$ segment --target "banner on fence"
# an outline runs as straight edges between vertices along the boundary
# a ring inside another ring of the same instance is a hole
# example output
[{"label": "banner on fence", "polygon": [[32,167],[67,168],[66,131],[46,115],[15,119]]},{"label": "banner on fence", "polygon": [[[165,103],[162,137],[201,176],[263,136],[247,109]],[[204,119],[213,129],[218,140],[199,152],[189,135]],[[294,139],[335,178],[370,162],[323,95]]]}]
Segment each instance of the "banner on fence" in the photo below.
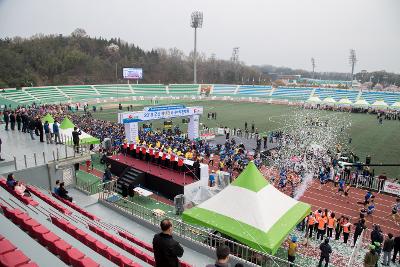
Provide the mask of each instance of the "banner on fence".
[{"label": "banner on fence", "polygon": [[387,192],[388,193],[394,194],[398,196],[400,196],[400,184],[389,182],[385,182],[383,191]]}]

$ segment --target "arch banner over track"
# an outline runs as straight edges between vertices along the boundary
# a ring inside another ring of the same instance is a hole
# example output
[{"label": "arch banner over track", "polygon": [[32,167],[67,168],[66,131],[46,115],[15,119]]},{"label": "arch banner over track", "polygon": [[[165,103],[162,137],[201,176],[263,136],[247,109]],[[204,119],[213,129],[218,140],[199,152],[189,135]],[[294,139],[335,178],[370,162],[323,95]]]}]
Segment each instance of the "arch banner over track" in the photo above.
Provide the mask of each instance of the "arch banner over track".
[{"label": "arch banner over track", "polygon": [[198,106],[192,107],[187,107],[183,105],[168,105],[164,106],[145,107],[143,111],[138,111],[118,113],[118,121],[125,125],[125,131],[126,137],[129,143],[136,143],[136,138],[138,135],[138,122],[141,122],[154,120],[167,119],[181,117],[189,117],[190,119],[188,127],[188,137],[192,140],[199,137],[199,115],[203,114],[203,107]]}]

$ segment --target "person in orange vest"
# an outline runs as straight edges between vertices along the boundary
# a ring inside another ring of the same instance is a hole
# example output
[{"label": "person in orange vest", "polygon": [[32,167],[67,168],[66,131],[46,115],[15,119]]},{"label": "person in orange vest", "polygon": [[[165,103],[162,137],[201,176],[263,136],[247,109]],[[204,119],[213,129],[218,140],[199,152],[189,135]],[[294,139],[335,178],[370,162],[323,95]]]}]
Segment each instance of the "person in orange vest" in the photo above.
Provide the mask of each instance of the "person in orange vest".
[{"label": "person in orange vest", "polygon": [[318,233],[318,227],[319,219],[321,216],[322,211],[323,210],[319,209],[315,211],[314,214],[315,221],[314,222],[314,232]]},{"label": "person in orange vest", "polygon": [[327,236],[330,238],[332,238],[333,229],[335,228],[337,221],[337,219],[335,217],[335,213],[332,212],[328,218],[327,225]]},{"label": "person in orange vest", "polygon": [[323,216],[319,216],[318,220],[318,224],[317,241],[320,237],[322,241],[323,240],[325,232],[325,226],[327,222],[327,218],[324,214]]},{"label": "person in orange vest", "polygon": [[309,232],[309,238],[312,238],[313,233],[314,229],[315,220],[314,216],[312,212],[311,211],[307,218],[307,224],[306,235],[307,237],[307,232]]},{"label": "person in orange vest", "polygon": [[349,221],[349,218],[346,217],[344,220],[343,227],[343,231],[344,243],[347,243],[349,236],[351,228],[351,224],[352,225]]}]

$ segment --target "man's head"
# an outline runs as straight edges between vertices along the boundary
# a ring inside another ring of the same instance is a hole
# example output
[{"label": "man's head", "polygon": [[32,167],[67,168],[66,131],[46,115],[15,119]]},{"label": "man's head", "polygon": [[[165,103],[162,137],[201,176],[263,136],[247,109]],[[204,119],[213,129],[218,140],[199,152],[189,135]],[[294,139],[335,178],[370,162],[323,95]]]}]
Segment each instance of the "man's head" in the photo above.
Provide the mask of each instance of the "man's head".
[{"label": "man's head", "polygon": [[393,238],[393,234],[391,233],[388,234],[389,239],[392,239]]},{"label": "man's head", "polygon": [[227,263],[229,258],[229,254],[230,252],[229,247],[226,246],[226,245],[222,245],[218,247],[217,247],[216,251],[217,261],[220,263]]},{"label": "man's head", "polygon": [[328,244],[329,242],[329,238],[326,238],[324,241],[325,244]]},{"label": "man's head", "polygon": [[56,180],[55,185],[56,183],[56,186],[60,184],[60,180]]},{"label": "man's head", "polygon": [[77,127],[74,127],[74,131],[77,131]]},{"label": "man's head", "polygon": [[172,224],[170,220],[169,219],[165,219],[161,221],[160,226],[163,233],[171,235],[172,233]]}]

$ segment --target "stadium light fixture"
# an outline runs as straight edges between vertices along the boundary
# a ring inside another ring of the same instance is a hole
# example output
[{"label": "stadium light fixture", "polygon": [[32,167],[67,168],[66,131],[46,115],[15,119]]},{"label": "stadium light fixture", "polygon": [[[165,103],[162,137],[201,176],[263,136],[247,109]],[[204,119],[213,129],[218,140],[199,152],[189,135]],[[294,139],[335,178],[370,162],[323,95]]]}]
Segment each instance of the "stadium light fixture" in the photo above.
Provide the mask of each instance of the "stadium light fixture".
[{"label": "stadium light fixture", "polygon": [[355,64],[356,64],[358,60],[357,61],[356,53],[355,49],[350,49],[349,62],[349,63],[351,66],[351,88],[353,85],[354,74]]},{"label": "stadium light fixture", "polygon": [[194,27],[194,76],[193,80],[195,85],[197,82],[197,28],[202,28],[203,20],[203,13],[200,11],[195,11],[191,13],[191,23],[190,25],[193,29]]}]

